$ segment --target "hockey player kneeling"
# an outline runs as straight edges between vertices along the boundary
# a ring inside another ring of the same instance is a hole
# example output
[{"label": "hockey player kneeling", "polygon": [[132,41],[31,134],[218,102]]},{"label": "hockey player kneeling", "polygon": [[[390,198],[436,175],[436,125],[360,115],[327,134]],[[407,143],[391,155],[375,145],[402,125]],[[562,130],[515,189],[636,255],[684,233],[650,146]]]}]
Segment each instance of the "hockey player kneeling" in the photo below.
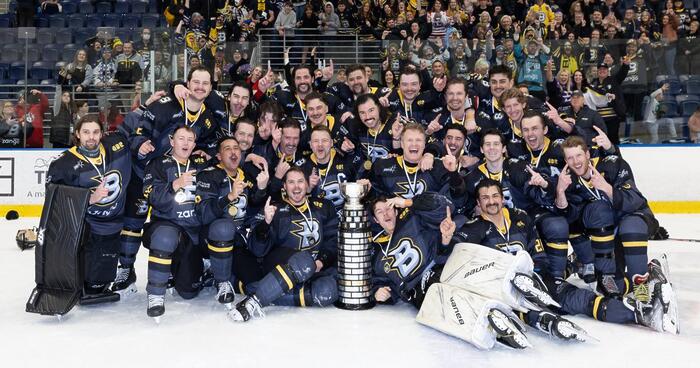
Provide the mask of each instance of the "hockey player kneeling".
[{"label": "hockey player kneeling", "polygon": [[47,184],[60,184],[77,187],[90,188],[92,192],[87,213],[85,218],[90,227],[83,251],[84,257],[84,286],[80,304],[92,304],[119,300],[119,295],[112,292],[109,287],[116,273],[120,238],[122,228],[125,198],[125,184],[130,181],[131,165],[128,143],[124,136],[116,133],[105,135],[97,115],[87,115],[76,124],[75,131],[76,145],[65,151],[50,165],[46,180]]},{"label": "hockey player kneeling", "polygon": [[[234,321],[240,322],[247,321],[255,316],[260,317],[264,316],[262,308],[271,304],[304,306],[308,305],[327,306],[335,302],[337,298],[336,272],[338,219],[332,202],[312,197],[307,199],[308,181],[301,169],[293,167],[284,175],[284,203],[272,205],[269,198],[265,205],[261,220],[252,230],[250,235],[248,249],[234,256],[234,272],[245,285],[248,296],[229,313],[229,317]],[[251,280],[251,276],[256,274],[265,275],[259,280]]]},{"label": "hockey player kneeling", "polygon": [[150,250],[148,260],[148,280],[147,287],[148,299],[147,316],[157,319],[165,313],[164,298],[170,275],[172,275],[175,289],[182,298],[189,299],[196,297],[201,289],[201,278],[203,271],[203,253],[199,247],[200,220],[195,213],[196,174],[205,168],[206,161],[202,156],[191,155],[195,147],[196,134],[189,126],[182,126],[175,129],[170,140],[172,148],[171,154],[150,161],[146,168],[144,179],[144,194],[152,208],[151,220],[144,230],[144,243]]}]

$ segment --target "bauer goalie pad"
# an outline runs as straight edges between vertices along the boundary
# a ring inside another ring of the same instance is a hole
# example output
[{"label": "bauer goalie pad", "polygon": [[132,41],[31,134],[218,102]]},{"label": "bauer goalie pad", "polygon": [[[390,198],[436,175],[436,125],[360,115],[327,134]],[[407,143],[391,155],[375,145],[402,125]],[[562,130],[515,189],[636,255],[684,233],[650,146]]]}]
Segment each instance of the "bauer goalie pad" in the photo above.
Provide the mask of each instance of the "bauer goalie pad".
[{"label": "bauer goalie pad", "polygon": [[35,249],[35,280],[37,285],[32,292],[26,305],[26,312],[48,315],[62,315],[68,313],[79,300],[83,287],[83,269],[81,259],[81,253],[87,225],[84,219],[89,203],[90,190],[85,188],[73,187],[61,185],[49,184],[46,190],[46,194],[37,237],[37,245]]},{"label": "bauer goalie pad", "polygon": [[525,328],[510,307],[498,301],[489,299],[458,287],[440,283],[435,283],[429,288],[422,305],[416,317],[416,321],[424,325],[435,329],[444,333],[464,340],[483,350],[491,349],[495,345],[498,336],[488,321],[488,316],[491,310],[496,309],[508,316],[524,330]]},{"label": "bauer goalie pad", "polygon": [[481,245],[470,243],[458,243],[454,248],[444,267],[440,278],[440,282],[464,289],[483,296],[489,299],[500,301],[519,311],[525,312],[529,310],[542,310],[530,302],[512,285],[511,281],[517,273],[532,275],[534,265],[528,253],[523,251],[514,255]]}]

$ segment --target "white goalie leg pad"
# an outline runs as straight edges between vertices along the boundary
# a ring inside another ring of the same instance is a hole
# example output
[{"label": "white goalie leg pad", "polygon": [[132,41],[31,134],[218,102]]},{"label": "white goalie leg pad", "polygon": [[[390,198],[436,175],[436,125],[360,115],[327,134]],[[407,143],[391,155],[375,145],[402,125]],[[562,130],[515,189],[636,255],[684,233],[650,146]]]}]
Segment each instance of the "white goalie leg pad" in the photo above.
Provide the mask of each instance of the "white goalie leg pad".
[{"label": "white goalie leg pad", "polygon": [[518,318],[512,311],[510,307],[498,301],[488,299],[482,296],[448,284],[435,283],[429,288],[422,305],[416,317],[416,321],[424,325],[435,329],[451,336],[459,338],[470,343],[480,349],[485,350],[493,348],[496,343],[497,335],[489,325],[488,316],[490,310],[496,308],[520,323]]},{"label": "white goalie leg pad", "polygon": [[527,252],[522,251],[514,255],[481,245],[470,243],[460,243],[455,246],[442,271],[440,282],[464,289],[494,300],[502,302],[519,311],[538,310],[542,309],[525,299],[524,297],[510,282],[517,272],[532,275],[534,265],[532,260]]}]

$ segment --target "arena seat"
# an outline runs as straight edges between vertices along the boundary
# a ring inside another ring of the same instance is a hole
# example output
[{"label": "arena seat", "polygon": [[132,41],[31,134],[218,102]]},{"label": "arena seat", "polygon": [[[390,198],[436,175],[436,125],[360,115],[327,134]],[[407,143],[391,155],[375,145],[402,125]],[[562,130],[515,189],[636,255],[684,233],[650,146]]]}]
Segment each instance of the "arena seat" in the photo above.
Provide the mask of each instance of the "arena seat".
[{"label": "arena seat", "polygon": [[78,5],[79,11],[79,13],[84,14],[92,14],[96,11],[95,10],[92,4],[89,0],[83,0],[85,1],[81,1]]},{"label": "arena seat", "polygon": [[60,55],[58,47],[54,44],[48,44],[43,47],[42,52],[42,61],[51,63],[52,64],[56,62],[60,59]]},{"label": "arena seat", "polygon": [[53,14],[48,17],[49,19],[49,26],[52,28],[62,28],[66,27],[66,17],[62,14]]},{"label": "arena seat", "polygon": [[131,3],[131,13],[134,14],[142,14],[147,13],[148,3],[147,1],[141,0],[136,0]]},{"label": "arena seat", "polygon": [[54,29],[48,28],[40,28],[36,30],[36,43],[39,44],[45,45],[54,43],[55,31]]},{"label": "arena seat", "polygon": [[112,27],[117,28],[121,27],[121,19],[120,15],[116,14],[104,14],[103,19],[103,26],[108,27]]},{"label": "arena seat", "polygon": [[102,26],[103,18],[103,14],[88,14],[86,17],[86,21],[85,25],[86,27],[95,28],[100,27]]},{"label": "arena seat", "polygon": [[112,6],[110,2],[101,1],[96,3],[95,9],[95,13],[98,14],[108,14],[112,13]]},{"label": "arena seat", "polygon": [[67,21],[69,27],[74,29],[81,28],[85,26],[85,14],[80,13],[76,13],[69,16]]},{"label": "arena seat", "polygon": [[33,64],[29,74],[32,79],[42,80],[47,79],[51,79],[53,76],[53,66],[46,62],[38,61]]},{"label": "arena seat", "polygon": [[78,9],[78,4],[74,2],[70,1],[63,1],[65,2],[61,2],[63,15],[64,14],[68,15],[76,13]]},{"label": "arena seat", "polygon": [[10,79],[15,81],[22,80],[25,78],[25,66],[24,62],[15,61],[17,62],[11,62],[9,73],[9,77]]},{"label": "arena seat", "polygon": [[94,28],[81,28],[74,31],[74,39],[77,44],[83,45],[87,40],[96,35],[96,29]]},{"label": "arena seat", "polygon": [[17,38],[17,30],[13,28],[4,28],[0,29],[0,44],[4,45],[16,42]]},{"label": "arena seat", "polygon": [[700,105],[700,96],[696,95],[677,95],[676,99],[680,108],[680,115],[683,117],[690,117]]},{"label": "arena seat", "polygon": [[122,26],[126,28],[138,28],[139,26],[139,16],[124,14],[121,19],[122,21]]},{"label": "arena seat", "polygon": [[130,3],[124,0],[117,0],[114,4],[114,13],[121,14],[128,14],[130,11]]},{"label": "arena seat", "polygon": [[73,29],[71,28],[64,28],[60,29],[54,29],[55,40],[56,40],[63,44],[70,43],[74,42],[73,35]]},{"label": "arena seat", "polygon": [[148,28],[152,30],[157,27],[159,22],[160,16],[156,14],[143,14],[142,18],[141,19],[141,24],[143,28]]}]

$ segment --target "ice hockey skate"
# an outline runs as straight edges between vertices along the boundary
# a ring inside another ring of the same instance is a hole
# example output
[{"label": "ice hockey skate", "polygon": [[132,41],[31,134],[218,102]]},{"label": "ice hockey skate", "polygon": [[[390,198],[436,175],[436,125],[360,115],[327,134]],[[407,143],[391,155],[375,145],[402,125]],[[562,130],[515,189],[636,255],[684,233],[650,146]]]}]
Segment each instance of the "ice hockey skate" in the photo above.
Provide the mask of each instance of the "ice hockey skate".
[{"label": "ice hockey skate", "polygon": [[116,302],[120,300],[120,295],[112,291],[105,285],[86,285],[84,288],[79,301],[80,305],[92,305],[104,303]]},{"label": "ice hockey skate", "polygon": [[537,323],[537,328],[553,337],[564,340],[575,340],[583,342],[590,340],[592,338],[584,329],[572,322],[560,316],[550,312],[544,311],[540,313]]},{"label": "ice hockey skate", "polygon": [[115,292],[119,294],[124,297],[130,294],[134,294],[138,291],[135,283],[137,278],[133,267],[129,267],[119,266],[115,279],[111,287],[111,291]]},{"label": "ice hockey skate", "polygon": [[527,300],[541,307],[553,306],[560,307],[560,306],[548,293],[543,283],[535,273],[533,277],[522,273],[517,273],[511,281],[511,284],[524,295]]},{"label": "ice hockey skate", "polygon": [[234,294],[232,284],[228,281],[224,281],[226,282],[221,282],[217,284],[217,293],[216,298],[218,302],[224,305],[228,310],[232,310],[232,303],[234,300]]},{"label": "ice hockey skate", "polygon": [[148,302],[147,315],[153,319],[158,325],[160,322],[160,317],[164,314],[165,310],[164,303],[164,295],[158,295],[148,294]]},{"label": "ice hockey skate", "polygon": [[525,335],[519,323],[513,320],[508,316],[496,308],[490,310],[487,318],[490,326],[497,335],[497,341],[506,346],[516,349],[523,349],[532,346]]},{"label": "ice hockey skate", "polygon": [[237,304],[235,308],[228,313],[228,317],[235,322],[246,322],[253,318],[263,318],[265,315],[259,302],[255,296],[249,296]]}]

